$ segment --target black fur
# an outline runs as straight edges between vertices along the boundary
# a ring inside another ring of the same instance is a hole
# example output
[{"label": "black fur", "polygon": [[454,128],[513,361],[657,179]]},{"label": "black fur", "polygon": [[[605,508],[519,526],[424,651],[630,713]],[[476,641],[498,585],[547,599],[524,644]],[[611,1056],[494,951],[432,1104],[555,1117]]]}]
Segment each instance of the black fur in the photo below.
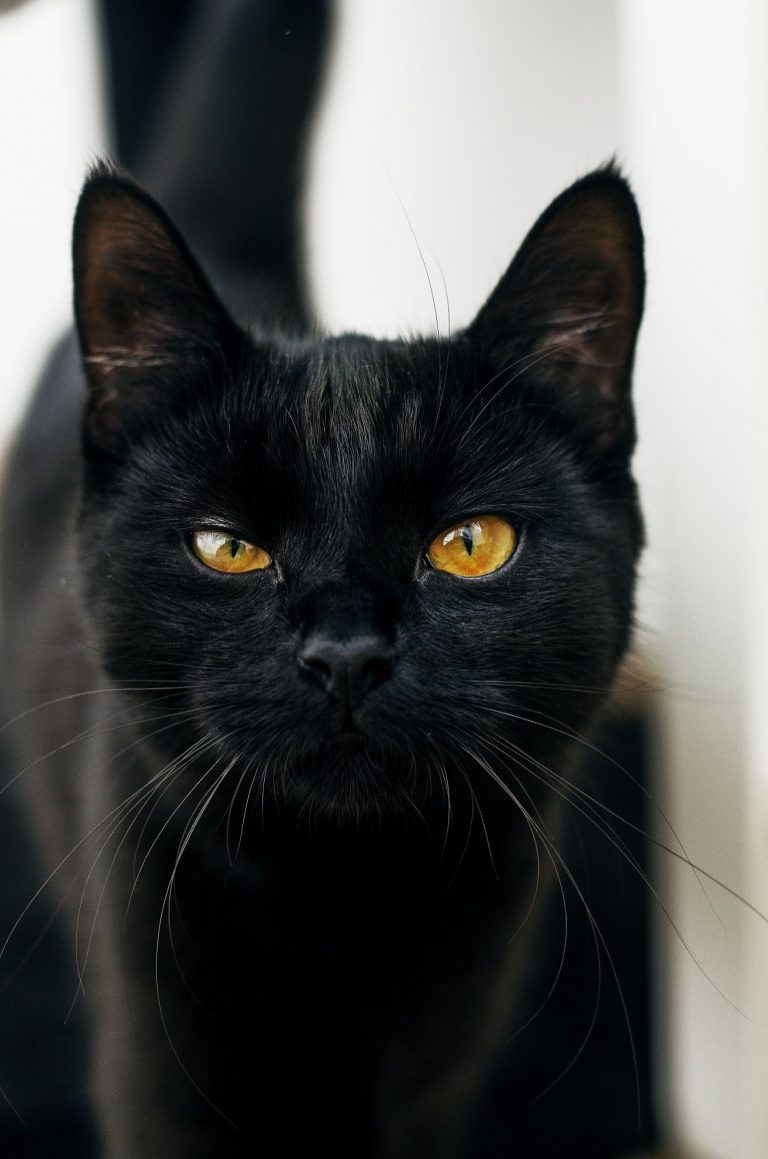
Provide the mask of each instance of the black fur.
[{"label": "black fur", "polygon": [[[123,178],[99,171],[86,186],[76,224],[77,317],[90,385],[81,469],[58,435],[44,474],[25,469],[36,426],[23,435],[10,476],[18,481],[6,520],[9,648],[35,701],[61,666],[61,690],[74,695],[105,686],[116,691],[62,705],[51,749],[91,725],[90,735],[60,752],[48,773],[78,804],[44,805],[62,854],[97,827],[78,852],[79,882],[94,865],[83,925],[94,930],[89,965],[97,1022],[95,1066],[102,1127],[110,1156],[184,1155],[297,1154],[324,1141],[337,1155],[455,1154],[463,1121],[506,1026],[524,937],[510,940],[528,903],[541,837],[556,821],[557,790],[546,770],[568,773],[572,734],[587,728],[595,703],[582,689],[609,687],[628,639],[640,525],[630,468],[631,420],[626,385],[638,316],[589,297],[592,285],[629,285],[635,303],[642,297],[640,237],[631,196],[619,175],[604,170],[575,185],[555,208],[560,251],[546,261],[571,269],[573,304],[558,300],[560,280],[527,288],[514,264],[475,325],[449,342],[382,342],[356,336],[284,341],[247,336],[231,322],[161,213]],[[353,748],[331,698],[301,667],[297,654],[308,634],[384,639],[395,664],[356,709]],[[495,573],[468,581],[436,571],[424,559],[430,538],[459,518],[490,512],[505,516],[520,533],[516,554]],[[274,566],[234,577],[210,571],[191,554],[189,536],[201,524],[231,528],[269,550]],[[621,244],[596,278],[589,219],[606,214]],[[97,858],[122,801],[152,784]],[[628,352],[606,384],[605,333]],[[571,334],[575,313],[609,319],[601,328]],[[61,405],[53,382],[37,408]],[[18,558],[35,560],[19,585]],[[539,225],[522,252],[537,252]]]},{"label": "black fur", "polygon": [[[537,877],[555,862],[562,784],[575,770],[573,737],[589,727],[628,643],[641,524],[629,462],[635,437],[628,386],[643,297],[642,237],[634,201],[622,176],[608,167],[571,186],[543,216],[472,326],[448,340],[381,341],[359,336],[279,336],[270,325],[247,333],[234,322],[165,214],[124,176],[99,168],[84,187],[75,225],[76,316],[86,382],[84,421],[76,353],[64,346],[39,394],[13,454],[4,509],[5,669],[15,712],[32,712],[18,728],[18,767],[38,761],[25,789],[46,856],[68,894],[91,1015],[94,1098],[105,1155],[112,1159],[330,1155],[392,1159],[460,1155],[469,1118],[512,1016],[532,922],[524,923]],[[425,556],[432,537],[459,519],[493,512],[517,528],[519,544],[510,561],[488,576],[465,580],[432,569]],[[307,640],[338,649],[360,640],[373,649],[379,674],[342,705],[307,668]],[[237,576],[207,570],[190,549],[192,532],[202,526],[230,529],[270,552],[271,568]],[[54,711],[35,712],[40,701],[58,697]]]}]

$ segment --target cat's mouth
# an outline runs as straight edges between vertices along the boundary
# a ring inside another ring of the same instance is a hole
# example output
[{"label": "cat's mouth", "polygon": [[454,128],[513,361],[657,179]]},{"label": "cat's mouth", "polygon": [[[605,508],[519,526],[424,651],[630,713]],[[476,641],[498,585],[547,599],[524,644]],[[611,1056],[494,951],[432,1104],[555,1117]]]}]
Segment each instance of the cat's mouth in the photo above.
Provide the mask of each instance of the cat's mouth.
[{"label": "cat's mouth", "polygon": [[351,727],[341,731],[338,735],[338,744],[342,752],[348,755],[353,756],[358,755],[362,750],[364,746],[364,739],[361,733]]}]

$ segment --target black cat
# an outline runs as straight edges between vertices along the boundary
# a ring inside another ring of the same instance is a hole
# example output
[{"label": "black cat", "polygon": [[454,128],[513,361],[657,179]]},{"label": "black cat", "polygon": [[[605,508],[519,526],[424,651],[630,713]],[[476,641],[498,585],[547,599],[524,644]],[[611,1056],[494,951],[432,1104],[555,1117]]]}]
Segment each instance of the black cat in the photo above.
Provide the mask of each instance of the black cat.
[{"label": "black cat", "polygon": [[[45,853],[67,893],[91,1020],[94,1097],[105,1156],[115,1159],[306,1155],[449,1158],[462,1152],[469,1115],[509,1025],[530,937],[532,897],[558,865],[557,833],[563,791],[575,767],[574,737],[589,726],[599,702],[583,690],[609,690],[630,635],[635,568],[643,532],[629,463],[634,443],[630,375],[644,287],[641,228],[629,186],[610,166],[578,181],[546,209],[473,324],[448,340],[382,341],[355,335],[321,339],[302,327],[301,289],[273,291],[254,263],[249,333],[235,323],[163,210],[127,178],[102,166],[86,182],[74,225],[75,297],[79,351],[67,346],[38,394],[11,458],[4,514],[5,673],[12,713],[29,712],[14,734],[29,801]],[[233,267],[231,300],[248,303],[248,276]]]}]

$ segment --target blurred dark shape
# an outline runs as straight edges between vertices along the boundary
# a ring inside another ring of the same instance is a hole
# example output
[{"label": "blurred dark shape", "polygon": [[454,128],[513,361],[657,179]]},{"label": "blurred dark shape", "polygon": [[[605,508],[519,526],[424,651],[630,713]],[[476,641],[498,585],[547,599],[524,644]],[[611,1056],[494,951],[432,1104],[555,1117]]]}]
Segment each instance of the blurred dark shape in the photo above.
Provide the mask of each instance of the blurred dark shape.
[{"label": "blurred dark shape", "polygon": [[[30,906],[0,958],[0,1154],[5,1159],[89,1159],[97,1154],[88,1106],[86,1032],[82,997],[72,1006],[79,987],[71,942],[59,922],[50,891],[44,891]],[[32,836],[13,788],[0,794],[0,928],[3,941],[39,889],[44,876],[34,853]],[[4,745],[0,745],[0,785],[5,786],[11,765]]]},{"label": "blurred dark shape", "polygon": [[311,316],[302,251],[301,216],[304,200],[304,149],[297,153],[317,105],[317,92],[325,64],[332,10],[329,0],[172,0],[167,8],[144,1],[127,5],[119,0],[101,0],[107,49],[110,104],[113,111],[115,156],[163,205],[235,315],[270,317],[284,326],[305,325]]},{"label": "blurred dark shape", "polygon": [[26,0],[0,0],[0,15],[13,9],[20,7]]},{"label": "blurred dark shape", "polygon": [[200,6],[199,0],[129,0],[100,0],[99,5],[102,24],[108,92],[107,99],[111,114],[112,152],[116,160],[129,171],[135,171],[143,158],[147,138],[155,122],[158,104],[166,89],[182,44],[186,38],[193,15]]}]

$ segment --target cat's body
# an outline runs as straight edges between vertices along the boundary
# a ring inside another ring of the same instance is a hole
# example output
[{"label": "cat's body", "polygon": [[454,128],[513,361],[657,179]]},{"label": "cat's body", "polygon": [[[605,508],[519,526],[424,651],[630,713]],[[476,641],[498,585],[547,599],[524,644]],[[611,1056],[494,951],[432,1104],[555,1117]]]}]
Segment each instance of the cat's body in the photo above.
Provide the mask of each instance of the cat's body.
[{"label": "cat's body", "polygon": [[[101,170],[81,199],[75,234],[76,309],[89,387],[83,438],[81,357],[71,342],[55,358],[10,460],[4,515],[5,671],[11,714],[27,713],[14,738],[31,814],[56,881],[65,884],[91,1016],[96,1112],[108,1159],[331,1155],[396,1159],[458,1155],[477,1094],[509,1025],[536,904],[557,861],[558,806],[574,763],[573,737],[587,727],[628,643],[640,523],[629,463],[634,438],[628,385],[643,288],[642,243],[634,202],[622,178],[606,169],[573,186],[546,212],[473,325],[447,342],[277,336],[269,328],[248,337],[232,323],[163,214],[127,181]],[[469,578],[431,566],[426,550],[445,529],[489,515],[514,528],[515,550],[496,568]],[[226,575],[194,553],[199,528],[219,529],[267,552],[269,567]]]}]

